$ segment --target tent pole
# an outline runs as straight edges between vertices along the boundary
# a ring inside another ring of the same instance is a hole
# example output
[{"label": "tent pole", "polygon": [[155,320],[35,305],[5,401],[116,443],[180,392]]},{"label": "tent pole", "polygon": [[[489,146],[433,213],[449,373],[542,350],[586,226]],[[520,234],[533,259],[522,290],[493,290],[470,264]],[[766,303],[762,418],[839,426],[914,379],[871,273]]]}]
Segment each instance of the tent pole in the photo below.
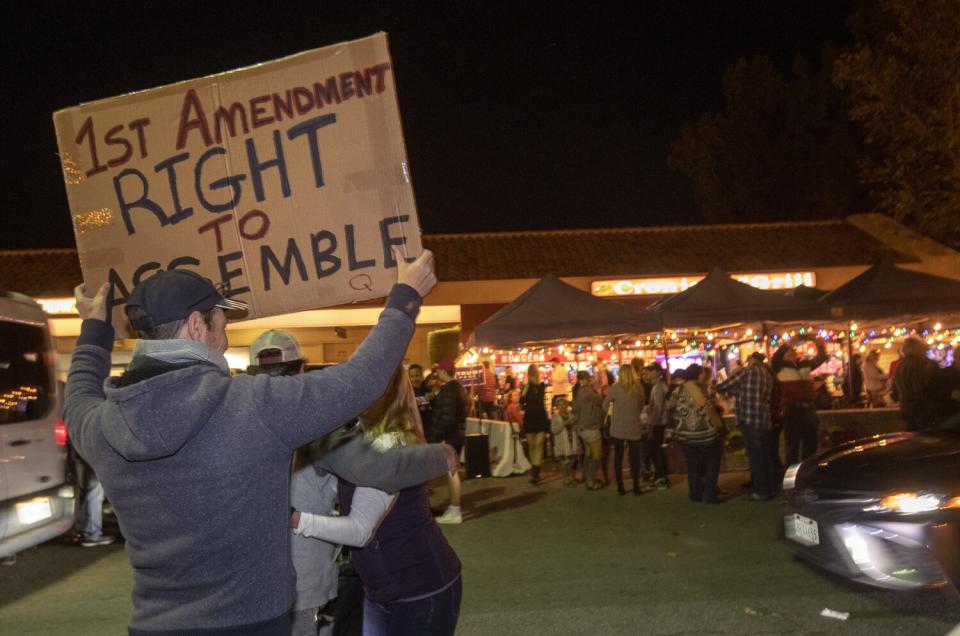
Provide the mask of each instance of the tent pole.
[{"label": "tent pole", "polygon": [[766,360],[770,361],[769,342],[768,337],[767,326],[765,322],[761,322],[762,351],[764,356]]},{"label": "tent pole", "polygon": [[852,329],[853,322],[848,320],[847,339],[847,344],[846,377],[844,381],[848,403],[853,403],[854,398],[859,396],[852,396],[852,356],[852,338],[853,336]]},{"label": "tent pole", "polygon": [[667,336],[666,331],[661,331],[662,344],[665,361],[664,365],[665,369],[666,379],[669,383],[671,375],[668,346],[667,341]]}]

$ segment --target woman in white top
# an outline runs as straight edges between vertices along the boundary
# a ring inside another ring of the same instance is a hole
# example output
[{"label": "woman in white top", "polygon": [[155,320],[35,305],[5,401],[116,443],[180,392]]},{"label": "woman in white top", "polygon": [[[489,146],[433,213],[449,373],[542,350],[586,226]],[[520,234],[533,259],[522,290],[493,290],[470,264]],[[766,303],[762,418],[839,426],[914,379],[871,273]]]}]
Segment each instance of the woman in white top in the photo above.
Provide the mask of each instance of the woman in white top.
[{"label": "woman in white top", "polygon": [[889,377],[879,366],[878,362],[880,354],[877,350],[871,350],[867,355],[862,365],[862,369],[864,378],[864,387],[867,393],[868,405],[871,407],[881,407],[886,405],[885,395],[889,392],[889,387],[888,383]]}]

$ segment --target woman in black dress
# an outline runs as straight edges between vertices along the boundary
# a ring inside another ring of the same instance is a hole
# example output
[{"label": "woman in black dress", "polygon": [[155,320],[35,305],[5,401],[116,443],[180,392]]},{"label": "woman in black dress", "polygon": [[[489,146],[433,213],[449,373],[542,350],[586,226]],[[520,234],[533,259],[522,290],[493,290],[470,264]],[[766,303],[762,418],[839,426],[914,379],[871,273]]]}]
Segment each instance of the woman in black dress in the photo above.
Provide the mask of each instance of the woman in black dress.
[{"label": "woman in black dress", "polygon": [[524,411],[523,429],[527,439],[531,463],[533,467],[530,483],[535,484],[540,483],[540,467],[543,459],[545,438],[550,429],[550,425],[545,406],[545,390],[540,378],[540,371],[537,365],[532,364],[528,366],[527,381],[521,396],[521,405]]}]

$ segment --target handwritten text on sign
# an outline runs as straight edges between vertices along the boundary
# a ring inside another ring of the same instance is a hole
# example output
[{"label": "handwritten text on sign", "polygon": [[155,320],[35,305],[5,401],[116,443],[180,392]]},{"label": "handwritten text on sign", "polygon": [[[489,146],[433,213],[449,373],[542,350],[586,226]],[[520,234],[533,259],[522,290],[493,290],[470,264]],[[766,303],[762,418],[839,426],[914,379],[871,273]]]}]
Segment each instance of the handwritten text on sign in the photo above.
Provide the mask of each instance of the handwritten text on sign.
[{"label": "handwritten text on sign", "polygon": [[260,66],[82,106],[57,113],[55,117],[85,281],[96,285],[107,279],[117,287],[117,305],[124,303],[131,287],[162,268],[190,267],[230,286],[229,296],[247,295],[256,317],[385,295],[393,278],[393,245],[405,248],[410,259],[421,251],[415,207],[408,174],[385,35],[318,50]]}]

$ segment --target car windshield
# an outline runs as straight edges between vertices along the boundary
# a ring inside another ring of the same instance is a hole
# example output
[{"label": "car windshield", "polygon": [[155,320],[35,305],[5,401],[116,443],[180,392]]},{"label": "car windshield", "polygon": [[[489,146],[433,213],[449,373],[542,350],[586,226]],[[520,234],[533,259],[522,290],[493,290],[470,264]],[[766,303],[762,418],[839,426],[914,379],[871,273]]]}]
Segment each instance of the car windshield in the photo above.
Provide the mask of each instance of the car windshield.
[{"label": "car windshield", "polygon": [[50,376],[47,364],[45,332],[41,327],[18,323],[0,322],[0,424],[28,421],[42,418],[50,408]]}]

